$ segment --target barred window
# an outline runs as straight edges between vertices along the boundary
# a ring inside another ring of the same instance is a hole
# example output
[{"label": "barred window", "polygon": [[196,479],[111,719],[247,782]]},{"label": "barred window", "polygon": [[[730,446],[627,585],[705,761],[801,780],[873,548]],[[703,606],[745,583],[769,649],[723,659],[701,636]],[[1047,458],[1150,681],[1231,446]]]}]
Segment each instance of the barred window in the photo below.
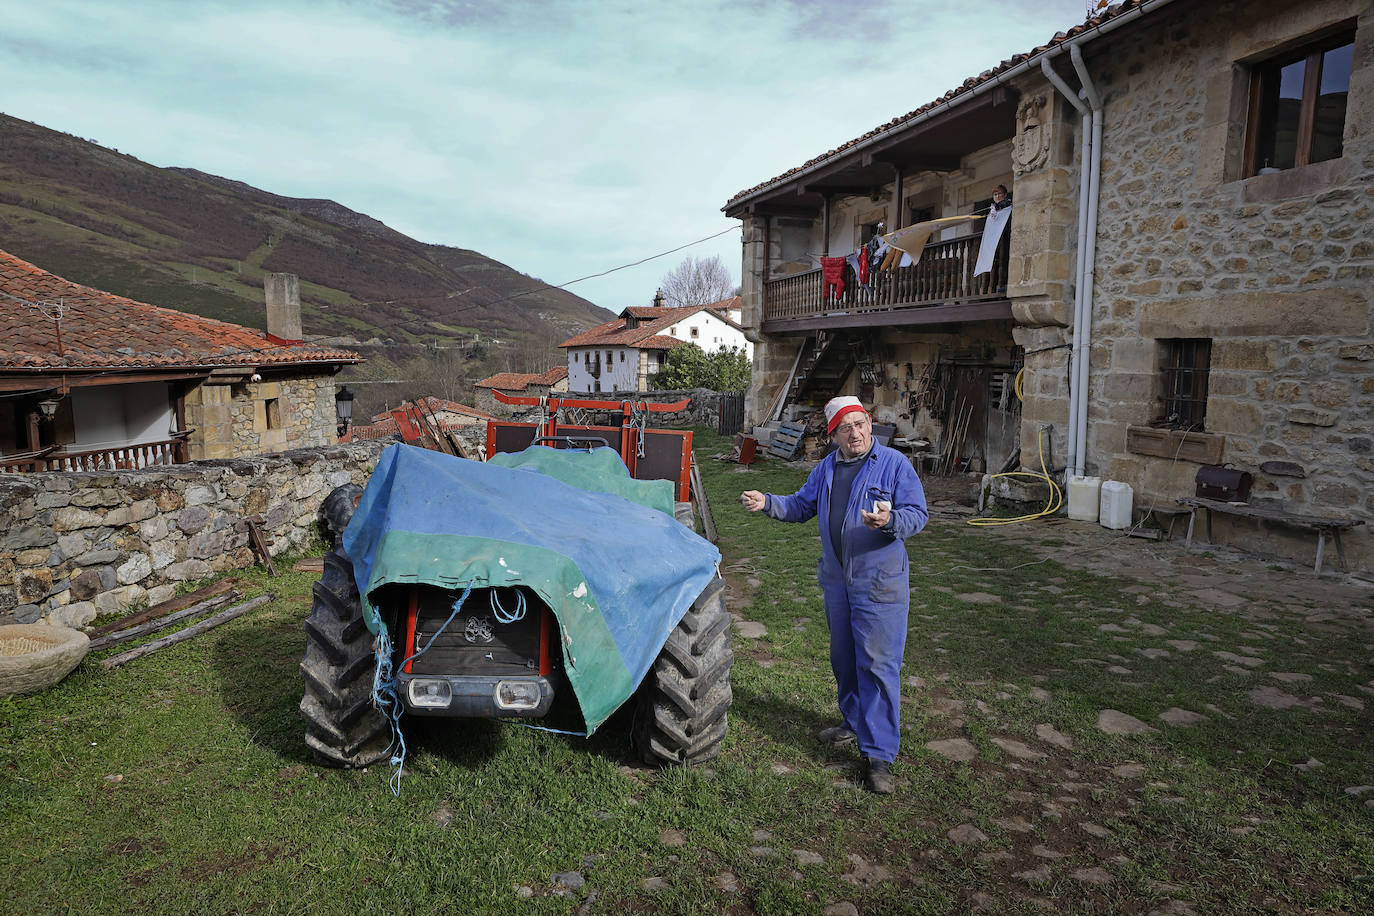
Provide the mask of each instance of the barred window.
[{"label": "barred window", "polygon": [[1155,425],[1190,431],[1204,431],[1205,427],[1211,339],[1161,339],[1162,414]]}]

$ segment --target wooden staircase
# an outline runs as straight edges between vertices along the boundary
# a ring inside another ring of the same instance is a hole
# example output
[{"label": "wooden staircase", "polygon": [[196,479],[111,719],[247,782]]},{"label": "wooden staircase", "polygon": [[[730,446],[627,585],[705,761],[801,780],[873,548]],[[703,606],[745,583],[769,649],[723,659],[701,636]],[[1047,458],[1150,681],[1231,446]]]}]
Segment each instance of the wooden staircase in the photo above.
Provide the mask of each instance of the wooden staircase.
[{"label": "wooden staircase", "polygon": [[845,331],[819,331],[813,336],[808,338],[789,387],[784,403],[794,403],[813,391],[825,392],[827,397],[834,393],[856,364],[854,343]]}]

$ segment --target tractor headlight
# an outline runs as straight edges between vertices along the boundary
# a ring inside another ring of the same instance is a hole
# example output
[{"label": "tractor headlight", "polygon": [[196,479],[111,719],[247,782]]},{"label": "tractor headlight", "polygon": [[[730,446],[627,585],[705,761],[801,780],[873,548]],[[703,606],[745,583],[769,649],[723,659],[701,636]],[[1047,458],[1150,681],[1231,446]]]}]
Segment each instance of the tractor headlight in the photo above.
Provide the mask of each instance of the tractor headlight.
[{"label": "tractor headlight", "polygon": [[415,707],[434,708],[445,708],[449,706],[452,700],[452,688],[448,680],[433,678],[417,678],[408,682],[407,691],[410,704]]},{"label": "tractor headlight", "polygon": [[537,707],[541,698],[540,684],[536,681],[528,680],[502,680],[497,683],[494,693],[495,702],[498,708],[505,709],[532,709]]}]

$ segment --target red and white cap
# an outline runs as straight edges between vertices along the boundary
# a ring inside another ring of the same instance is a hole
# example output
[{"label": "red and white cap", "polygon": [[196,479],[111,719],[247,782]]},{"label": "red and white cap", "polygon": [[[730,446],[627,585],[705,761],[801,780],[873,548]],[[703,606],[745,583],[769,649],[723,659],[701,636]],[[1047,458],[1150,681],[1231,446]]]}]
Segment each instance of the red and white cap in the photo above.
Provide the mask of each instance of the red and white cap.
[{"label": "red and white cap", "polygon": [[827,434],[833,433],[845,415],[854,412],[867,413],[857,397],[850,396],[841,396],[834,398],[827,402],[824,408],[827,421]]}]

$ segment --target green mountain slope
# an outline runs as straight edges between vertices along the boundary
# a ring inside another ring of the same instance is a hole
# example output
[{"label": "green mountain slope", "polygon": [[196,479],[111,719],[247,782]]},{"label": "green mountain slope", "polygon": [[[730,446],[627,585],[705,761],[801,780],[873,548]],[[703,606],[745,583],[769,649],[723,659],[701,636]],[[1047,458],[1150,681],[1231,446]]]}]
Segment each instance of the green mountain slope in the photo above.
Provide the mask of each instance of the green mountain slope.
[{"label": "green mountain slope", "polygon": [[610,317],[611,313],[572,293],[553,289],[479,252],[421,243],[330,200],[285,198],[239,182],[183,168],[160,168],[79,138],[0,114],[0,247],[66,278],[148,302],[261,328],[265,323],[261,277],[268,271],[292,272],[300,276],[304,330],[308,338],[326,337],[371,351],[384,345],[406,351],[421,343],[448,346],[481,338],[544,348]]}]

